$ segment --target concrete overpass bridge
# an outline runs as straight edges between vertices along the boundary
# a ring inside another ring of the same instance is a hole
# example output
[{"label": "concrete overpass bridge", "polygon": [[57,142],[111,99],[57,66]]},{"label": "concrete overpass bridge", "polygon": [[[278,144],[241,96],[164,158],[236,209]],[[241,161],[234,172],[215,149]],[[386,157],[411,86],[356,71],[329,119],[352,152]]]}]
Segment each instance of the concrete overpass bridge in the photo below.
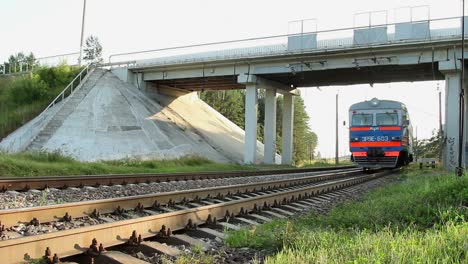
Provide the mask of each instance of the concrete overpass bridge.
[{"label": "concrete overpass bridge", "polygon": [[246,89],[245,136],[244,163],[254,163],[255,156],[258,89],[266,89],[264,138],[265,152],[264,163],[273,163],[275,154],[276,94],[281,92],[284,97],[282,157],[282,164],[292,163],[293,96],[298,94],[296,88],[322,86],[410,81],[446,80],[446,106],[444,135],[445,139],[444,163],[447,168],[453,169],[457,166],[458,144],[458,101],[460,90],[461,63],[461,17],[442,19],[418,21],[325,31],[303,32],[296,34],[208,44],[114,55],[109,58],[112,71],[122,79],[144,89],[191,91],[240,89]]}]

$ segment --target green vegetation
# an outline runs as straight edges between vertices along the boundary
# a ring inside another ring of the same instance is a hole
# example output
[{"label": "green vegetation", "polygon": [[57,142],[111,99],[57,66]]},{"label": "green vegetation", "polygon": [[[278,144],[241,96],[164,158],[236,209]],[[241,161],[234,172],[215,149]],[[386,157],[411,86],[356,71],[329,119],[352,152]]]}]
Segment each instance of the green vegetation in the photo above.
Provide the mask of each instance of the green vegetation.
[{"label": "green vegetation", "polygon": [[[142,173],[175,172],[206,171],[239,170],[276,169],[294,168],[293,166],[281,165],[263,165],[259,166],[216,163],[204,158],[194,156],[171,160],[134,160],[130,159],[126,160],[92,162],[81,162],[69,157],[56,153],[39,152],[33,153],[26,152],[18,154],[8,154],[0,152],[0,176],[16,176],[20,177],[27,176],[54,176],[77,175],[111,174]],[[332,166],[331,164],[321,163],[317,163],[306,166],[309,167],[319,167]]]},{"label": "green vegetation", "polygon": [[467,263],[468,235],[468,207],[468,177],[458,178],[446,172],[426,170],[422,171],[411,169],[401,176],[401,181],[372,191],[364,196],[364,201],[344,203],[336,207],[327,215],[310,214],[294,220],[277,220],[261,226],[230,233],[226,244],[236,247],[268,248],[274,250],[278,250],[277,254],[268,258],[266,263],[437,263]]},{"label": "green vegetation", "polygon": [[4,154],[0,153],[0,176],[46,176],[84,175],[105,174],[147,173],[172,172],[207,171],[230,170],[238,170],[255,169],[255,167],[232,164],[223,164],[213,162],[204,158],[196,157],[188,157],[172,160],[150,160],[146,161],[134,160],[105,161],[97,162],[80,162],[68,157],[55,153],[36,153]]},{"label": "green vegetation", "polygon": [[466,239],[468,235],[468,223],[457,225],[449,223],[439,229],[431,229],[425,232],[408,229],[401,231],[394,231],[388,228],[377,233],[366,230],[361,231],[355,230],[348,231],[344,230],[333,231],[329,230],[320,230],[313,232],[307,232],[297,240],[289,244],[274,257],[267,258],[266,263],[466,263]]},{"label": "green vegetation", "polygon": [[[293,133],[294,137],[293,141],[294,149],[293,157],[296,165],[301,165],[305,160],[309,160],[311,152],[313,154],[317,144],[317,135],[308,128],[309,117],[306,112],[304,102],[302,98],[299,96],[294,98],[294,129]],[[245,91],[241,90],[233,90],[231,91],[205,91],[200,94],[200,98],[237,125],[244,129],[245,95]],[[263,142],[263,134],[265,110],[265,93],[260,90],[258,102],[258,116],[257,139]],[[277,99],[277,142],[277,150],[281,153],[282,143],[281,145],[282,109],[283,99],[280,95]]]},{"label": "green vegetation", "polygon": [[29,70],[30,69],[35,66],[36,66],[36,59],[33,53],[29,53],[29,55],[24,54],[23,52],[19,52],[19,53],[12,55],[8,58],[8,61],[6,61],[2,64],[0,64],[0,72],[4,72],[5,74],[9,74],[16,73]]},{"label": "green vegetation", "polygon": [[79,72],[81,68],[69,66],[64,63],[56,67],[36,66],[33,72],[26,74],[8,77],[0,77],[0,140],[4,137],[35,117],[64,89]]},{"label": "green vegetation", "polygon": [[431,138],[427,139],[419,140],[415,137],[414,144],[414,152],[417,158],[438,158],[440,153],[441,153],[441,142],[442,138],[440,134],[440,132],[433,131]]},{"label": "green vegetation", "polygon": [[[162,261],[163,264],[171,264],[169,263],[178,264],[212,264],[216,263],[214,255],[210,255],[205,253],[201,251],[197,251],[199,252],[194,252],[194,254],[183,254],[180,256],[174,261],[166,260]],[[194,250],[194,248],[191,249]]]},{"label": "green vegetation", "polygon": [[84,49],[84,57],[83,59],[90,62],[103,62],[102,55],[102,47],[99,40],[97,36],[90,35],[86,40],[86,45]]}]

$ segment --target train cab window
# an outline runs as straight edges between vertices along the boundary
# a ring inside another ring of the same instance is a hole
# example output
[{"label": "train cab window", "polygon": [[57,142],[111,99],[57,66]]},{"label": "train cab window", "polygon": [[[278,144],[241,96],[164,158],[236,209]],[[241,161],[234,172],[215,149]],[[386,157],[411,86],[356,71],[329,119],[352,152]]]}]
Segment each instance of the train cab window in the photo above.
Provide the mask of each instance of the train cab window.
[{"label": "train cab window", "polygon": [[376,125],[379,126],[394,125],[398,125],[398,114],[393,112],[391,113],[377,113],[376,116]]},{"label": "train cab window", "polygon": [[371,114],[353,114],[352,119],[352,126],[372,126],[373,120],[373,115]]}]

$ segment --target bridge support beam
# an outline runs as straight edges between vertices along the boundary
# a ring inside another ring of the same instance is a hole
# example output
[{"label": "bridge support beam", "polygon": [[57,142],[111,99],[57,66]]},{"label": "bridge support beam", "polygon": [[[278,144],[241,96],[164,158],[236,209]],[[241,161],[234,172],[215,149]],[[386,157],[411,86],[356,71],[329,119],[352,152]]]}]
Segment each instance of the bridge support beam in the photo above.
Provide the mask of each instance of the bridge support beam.
[{"label": "bridge support beam", "polygon": [[293,136],[294,102],[294,96],[290,94],[283,94],[283,105],[282,128],[282,159],[281,163],[287,165],[292,164],[293,160]]},{"label": "bridge support beam", "polygon": [[[461,65],[458,61],[439,62],[439,69],[445,76],[445,88],[446,94],[444,138],[443,139],[444,144],[443,155],[443,161],[444,167],[450,170],[454,170],[458,167],[459,125],[459,104]],[[464,156],[462,160],[466,160]],[[466,141],[465,137],[464,141]]]},{"label": "bridge support beam", "polygon": [[273,88],[269,89],[265,89],[265,109],[264,132],[264,164],[275,164],[276,148],[276,114],[277,110],[276,101],[276,89]]},{"label": "bridge support beam", "polygon": [[250,83],[246,85],[245,104],[245,134],[244,157],[244,164],[254,164],[256,161],[257,132],[257,116],[258,96],[257,85]]}]

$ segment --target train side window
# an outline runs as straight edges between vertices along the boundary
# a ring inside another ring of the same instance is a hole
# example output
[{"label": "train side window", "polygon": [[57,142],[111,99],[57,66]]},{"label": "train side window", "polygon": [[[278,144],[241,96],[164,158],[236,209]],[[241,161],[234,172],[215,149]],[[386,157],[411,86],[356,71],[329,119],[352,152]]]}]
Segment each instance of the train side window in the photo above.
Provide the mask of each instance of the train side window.
[{"label": "train side window", "polygon": [[373,120],[373,115],[371,114],[353,114],[352,119],[352,126],[372,126]]},{"label": "train side window", "polygon": [[407,112],[404,112],[403,115],[403,125],[409,125],[410,123],[410,122]]}]

